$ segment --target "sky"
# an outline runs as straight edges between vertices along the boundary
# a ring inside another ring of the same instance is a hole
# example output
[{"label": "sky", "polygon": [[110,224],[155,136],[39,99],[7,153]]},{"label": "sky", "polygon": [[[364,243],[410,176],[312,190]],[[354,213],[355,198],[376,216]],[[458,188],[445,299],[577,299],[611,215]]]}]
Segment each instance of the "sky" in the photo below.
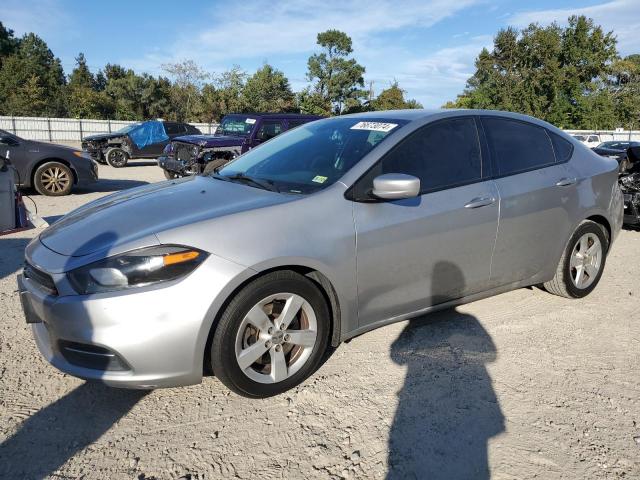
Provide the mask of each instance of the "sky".
[{"label": "sky", "polygon": [[91,69],[95,72],[107,63],[117,63],[141,73],[160,74],[162,64],[191,59],[214,75],[237,65],[250,74],[267,62],[286,73],[295,92],[309,84],[305,77],[308,57],[317,50],[316,33],[332,28],[344,31],[353,39],[353,56],[366,68],[365,81],[372,82],[376,94],[397,80],[409,98],[415,98],[427,108],[437,108],[463,91],[466,80],[474,73],[474,60],[483,47],[490,47],[497,31],[508,26],[524,27],[533,22],[547,24],[556,21],[563,25],[571,14],[585,14],[617,35],[619,52],[623,55],[640,52],[640,0],[550,0],[530,1],[506,0],[293,0],[196,1],[192,0],[138,2],[115,0],[103,2],[64,0],[1,0],[0,21],[19,35],[32,31],[43,38],[62,63],[67,75],[72,70],[77,53],[84,52]]}]

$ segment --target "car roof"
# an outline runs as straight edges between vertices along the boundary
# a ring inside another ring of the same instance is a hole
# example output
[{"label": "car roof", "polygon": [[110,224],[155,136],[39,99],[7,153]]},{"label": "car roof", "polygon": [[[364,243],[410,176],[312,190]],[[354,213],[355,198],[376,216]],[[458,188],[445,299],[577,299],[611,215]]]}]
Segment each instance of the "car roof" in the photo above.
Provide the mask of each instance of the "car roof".
[{"label": "car roof", "polygon": [[308,114],[284,113],[245,113],[247,114],[240,113],[226,114],[225,117],[242,116],[242,117],[270,119],[305,119],[303,118],[317,119],[322,118],[321,116]]}]

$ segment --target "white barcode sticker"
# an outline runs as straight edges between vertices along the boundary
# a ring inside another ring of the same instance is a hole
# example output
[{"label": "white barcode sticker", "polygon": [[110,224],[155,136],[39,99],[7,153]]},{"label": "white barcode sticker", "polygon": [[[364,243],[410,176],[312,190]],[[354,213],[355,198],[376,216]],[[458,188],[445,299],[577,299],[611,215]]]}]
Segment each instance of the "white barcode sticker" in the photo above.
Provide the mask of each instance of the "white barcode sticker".
[{"label": "white barcode sticker", "polygon": [[388,132],[394,128],[398,126],[398,124],[381,122],[372,122],[362,121],[364,122],[359,122],[351,127],[351,129],[358,130],[366,130],[373,131]]},{"label": "white barcode sticker", "polygon": [[251,118],[247,118],[245,121],[245,123],[250,124],[254,124],[256,123],[256,119]]}]

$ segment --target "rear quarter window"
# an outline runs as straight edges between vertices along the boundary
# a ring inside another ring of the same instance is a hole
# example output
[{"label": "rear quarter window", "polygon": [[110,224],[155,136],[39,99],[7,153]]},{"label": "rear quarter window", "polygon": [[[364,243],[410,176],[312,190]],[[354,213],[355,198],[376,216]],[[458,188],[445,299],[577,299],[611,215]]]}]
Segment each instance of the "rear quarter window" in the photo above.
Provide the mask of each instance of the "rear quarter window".
[{"label": "rear quarter window", "polygon": [[572,144],[568,141],[560,136],[552,132],[548,132],[552,142],[557,162],[562,163],[568,161],[571,157],[574,148]]},{"label": "rear quarter window", "polygon": [[539,126],[521,121],[503,118],[483,117],[482,121],[490,148],[496,165],[498,175],[502,176],[515,174],[554,164],[556,160],[551,140],[545,129]]}]

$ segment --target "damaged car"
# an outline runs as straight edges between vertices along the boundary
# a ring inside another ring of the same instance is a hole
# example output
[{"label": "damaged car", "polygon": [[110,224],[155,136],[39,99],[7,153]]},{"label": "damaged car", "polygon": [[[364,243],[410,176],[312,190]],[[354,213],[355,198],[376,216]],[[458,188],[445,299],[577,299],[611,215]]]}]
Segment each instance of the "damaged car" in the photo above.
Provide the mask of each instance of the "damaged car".
[{"label": "damaged car", "polygon": [[131,124],[115,132],[88,136],[83,138],[82,149],[89,153],[93,159],[100,163],[107,163],[116,168],[123,168],[131,158],[157,158],[171,139],[184,135],[196,135],[201,134],[200,130],[193,126],[186,123],[154,120]]},{"label": "damaged car", "polygon": [[630,147],[627,151],[626,157],[620,162],[619,181],[620,187],[623,193],[624,201],[624,224],[628,226],[640,227],[640,145]]},{"label": "damaged car", "polygon": [[175,138],[166,146],[163,153],[158,159],[158,164],[163,170],[166,178],[170,179],[212,172],[254,147],[286,131],[306,123],[323,118],[319,116],[298,114],[233,114],[224,116],[214,135],[191,135]]}]

